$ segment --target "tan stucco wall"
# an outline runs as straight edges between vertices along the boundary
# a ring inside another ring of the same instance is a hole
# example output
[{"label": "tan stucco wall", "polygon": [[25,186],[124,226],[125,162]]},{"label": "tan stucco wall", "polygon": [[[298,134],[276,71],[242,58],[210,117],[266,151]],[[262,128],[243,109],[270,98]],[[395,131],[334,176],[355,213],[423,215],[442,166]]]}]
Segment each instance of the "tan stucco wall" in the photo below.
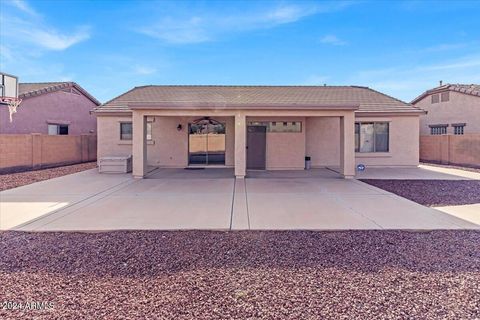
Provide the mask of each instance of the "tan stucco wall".
[{"label": "tan stucco wall", "polygon": [[[188,165],[188,124],[199,117],[147,117],[148,121],[152,121],[152,141],[147,142],[147,165],[166,167],[184,167]],[[120,141],[120,134],[119,123],[123,121],[132,121],[132,117],[106,116],[98,116],[98,136],[99,142],[98,153],[98,157],[111,156],[124,156],[132,154],[132,145],[131,141]],[[215,117],[213,118],[226,124],[226,136],[225,140],[226,156],[226,166],[233,166],[234,162],[234,121],[233,117]],[[182,130],[178,132],[177,127],[180,123],[182,126]]]},{"label": "tan stucco wall", "polygon": [[[356,164],[364,164],[368,166],[414,166],[418,165],[418,155],[419,141],[418,132],[419,128],[417,116],[397,117],[356,117],[354,121],[386,121],[390,123],[390,149],[388,153],[355,153]],[[306,155],[310,156],[312,160],[312,167],[338,167],[340,162],[340,119],[337,117],[311,117],[307,119],[306,142]]]},{"label": "tan stucco wall", "polygon": [[450,91],[450,101],[431,104],[431,94],[416,103],[415,106],[427,111],[428,113],[420,117],[420,134],[425,135],[430,135],[430,130],[429,125],[444,124],[448,124],[447,133],[453,134],[453,128],[451,125],[455,123],[466,123],[464,130],[464,134],[471,133],[480,133],[480,97],[477,97],[452,91]]},{"label": "tan stucco wall", "polygon": [[247,117],[247,123],[253,121],[265,122],[272,121],[293,121],[302,122],[302,131],[298,133],[290,132],[267,132],[266,137],[266,170],[273,170],[292,169],[290,170],[304,169],[306,126],[305,117]]},{"label": "tan stucco wall", "polygon": [[128,116],[97,116],[97,129],[98,141],[97,154],[98,158],[102,157],[111,156],[125,156],[132,155],[132,146],[131,141],[120,141],[120,128],[119,123],[123,121],[124,122],[132,121],[132,118]]},{"label": "tan stucco wall", "polygon": [[[270,170],[283,169],[304,169],[304,156],[311,156],[313,167],[338,167],[340,163],[340,118],[331,116],[321,117],[302,117],[286,116],[282,117],[268,116],[247,117],[247,122],[254,121],[302,121],[302,133],[267,133],[266,167]],[[419,116],[362,117],[357,115],[354,121],[390,121],[390,153],[355,153],[356,164],[362,163],[368,166],[418,166],[419,152]],[[188,163],[188,123],[200,117],[156,116],[152,126],[153,140],[147,146],[147,161],[149,165],[172,167],[185,167]],[[119,138],[119,122],[124,121],[131,121],[131,117],[107,116],[99,115],[97,120],[98,126],[98,157],[128,155],[132,154],[132,146],[130,142],[122,142]],[[235,125],[234,116],[212,117],[226,123],[226,166],[234,166],[235,142]],[[177,131],[177,125],[182,124],[182,131]]]},{"label": "tan stucco wall", "polygon": [[419,163],[419,120],[418,116],[403,116],[381,117],[361,117],[357,116],[354,121],[361,121],[365,122],[374,121],[386,121],[390,122],[389,141],[389,153],[355,153],[356,164],[364,164],[368,166],[417,166]]},{"label": "tan stucco wall", "polygon": [[311,157],[312,167],[318,167],[339,166],[340,158],[340,117],[310,117],[306,119],[306,155]]}]

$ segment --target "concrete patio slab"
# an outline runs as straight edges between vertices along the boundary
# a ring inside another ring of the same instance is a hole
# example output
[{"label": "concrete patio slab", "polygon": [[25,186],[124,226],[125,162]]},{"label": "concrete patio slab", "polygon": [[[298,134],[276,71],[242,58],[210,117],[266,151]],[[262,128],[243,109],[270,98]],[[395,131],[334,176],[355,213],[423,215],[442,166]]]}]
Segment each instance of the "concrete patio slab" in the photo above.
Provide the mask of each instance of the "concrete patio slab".
[{"label": "concrete patio slab", "polygon": [[217,171],[213,169],[198,171],[162,169],[154,172],[146,179],[133,179],[130,175],[100,174],[93,170],[41,182],[0,193],[0,230],[8,229],[30,231],[96,231],[130,229],[178,230],[183,229],[283,229],[335,230],[356,229],[474,229],[480,227],[480,223],[473,218],[471,213],[462,215],[455,213],[451,214],[428,208],[359,181],[339,178],[328,170],[314,170],[312,176],[291,172],[275,173],[271,176],[264,172],[255,178],[233,179],[231,169]]},{"label": "concrete patio slab", "polygon": [[299,178],[306,179],[304,178],[313,179],[321,178],[338,179],[343,179],[342,175],[337,172],[341,169],[337,168],[333,170],[326,168],[315,168],[308,170],[274,170],[270,171],[260,170],[248,170],[247,177],[251,179],[253,178],[270,179],[286,179]]},{"label": "concrete patio slab", "polygon": [[96,168],[78,173],[47,180],[24,186],[0,192],[0,230],[4,230],[11,229],[36,220],[45,218],[49,215],[68,208],[104,193],[114,190],[121,186],[135,181],[129,174],[111,175],[103,175],[100,180]]},{"label": "concrete patio slab", "polygon": [[373,222],[352,211],[347,207],[340,204],[331,195],[323,194],[317,195],[297,193],[284,194],[264,193],[252,193],[248,192],[248,208],[251,229],[262,230],[295,230],[299,229],[312,230],[319,230],[358,229],[379,229],[380,227]]},{"label": "concrete patio slab", "polygon": [[33,227],[36,231],[69,231],[80,230],[84,231],[105,230],[169,230],[192,229],[222,229],[226,230],[230,228],[230,221],[231,195],[221,198],[216,195],[194,194],[164,194],[166,195],[152,196],[139,195],[133,196],[110,196],[65,215],[59,214],[58,218],[46,224],[34,226],[28,226],[22,230]]},{"label": "concrete patio slab", "polygon": [[314,230],[331,229],[335,230],[340,229],[457,229],[461,228],[476,229],[479,225],[437,211],[420,205],[380,189],[355,180],[317,179],[298,179],[293,182],[284,183],[279,179],[247,179],[248,211],[251,229],[309,229]]},{"label": "concrete patio slab", "polygon": [[147,179],[165,179],[163,178],[172,179],[230,179],[234,177],[234,168],[214,168],[190,167],[188,168],[159,168],[155,170],[148,174]]},{"label": "concrete patio slab", "polygon": [[480,203],[475,204],[461,205],[451,206],[435,207],[436,210],[446,213],[451,216],[457,217],[459,219],[478,225],[480,225]]},{"label": "concrete patio slab", "polygon": [[382,167],[374,168],[368,168],[362,172],[357,172],[356,177],[358,179],[415,179],[438,180],[480,180],[480,173],[462,170],[425,165],[420,165],[415,168]]}]

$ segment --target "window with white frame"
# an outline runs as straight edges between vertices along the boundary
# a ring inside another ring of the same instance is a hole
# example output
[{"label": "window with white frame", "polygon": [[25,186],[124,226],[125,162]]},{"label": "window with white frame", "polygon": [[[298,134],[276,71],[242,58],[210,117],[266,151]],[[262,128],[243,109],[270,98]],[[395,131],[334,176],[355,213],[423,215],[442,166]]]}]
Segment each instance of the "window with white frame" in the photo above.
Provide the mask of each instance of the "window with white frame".
[{"label": "window with white frame", "polygon": [[440,135],[447,134],[447,129],[448,125],[431,125],[430,127],[430,131],[431,135]]},{"label": "window with white frame", "polygon": [[48,124],[48,134],[51,135],[68,135],[68,125],[52,124]]},{"label": "window with white frame", "polygon": [[455,135],[462,135],[464,134],[464,130],[465,124],[453,124],[454,132]]},{"label": "window with white frame", "polygon": [[389,152],[389,122],[355,122],[355,152],[365,153],[370,152]]}]

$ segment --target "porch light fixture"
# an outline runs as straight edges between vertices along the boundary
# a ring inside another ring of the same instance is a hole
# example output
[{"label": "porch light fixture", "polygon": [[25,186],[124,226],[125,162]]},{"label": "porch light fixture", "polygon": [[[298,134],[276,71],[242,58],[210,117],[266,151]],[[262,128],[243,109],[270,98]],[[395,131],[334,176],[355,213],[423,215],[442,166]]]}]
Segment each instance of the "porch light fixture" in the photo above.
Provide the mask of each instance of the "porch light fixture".
[{"label": "porch light fixture", "polygon": [[178,124],[177,129],[177,131],[181,131],[182,129],[182,124]]}]

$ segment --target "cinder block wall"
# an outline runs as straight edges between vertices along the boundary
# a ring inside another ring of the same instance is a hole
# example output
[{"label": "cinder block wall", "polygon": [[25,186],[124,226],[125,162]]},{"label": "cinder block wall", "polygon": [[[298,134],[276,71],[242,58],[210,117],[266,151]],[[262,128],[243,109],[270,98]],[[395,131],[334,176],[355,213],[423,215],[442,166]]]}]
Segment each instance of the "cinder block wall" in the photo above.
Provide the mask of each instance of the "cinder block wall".
[{"label": "cinder block wall", "polygon": [[97,146],[97,139],[96,135],[60,136],[33,134],[5,134],[0,136],[0,173],[14,172],[80,163],[96,160]]},{"label": "cinder block wall", "polygon": [[463,135],[436,135],[420,136],[420,161],[435,162],[445,164],[451,164],[464,165],[476,167],[480,167],[480,134],[467,134]]}]

